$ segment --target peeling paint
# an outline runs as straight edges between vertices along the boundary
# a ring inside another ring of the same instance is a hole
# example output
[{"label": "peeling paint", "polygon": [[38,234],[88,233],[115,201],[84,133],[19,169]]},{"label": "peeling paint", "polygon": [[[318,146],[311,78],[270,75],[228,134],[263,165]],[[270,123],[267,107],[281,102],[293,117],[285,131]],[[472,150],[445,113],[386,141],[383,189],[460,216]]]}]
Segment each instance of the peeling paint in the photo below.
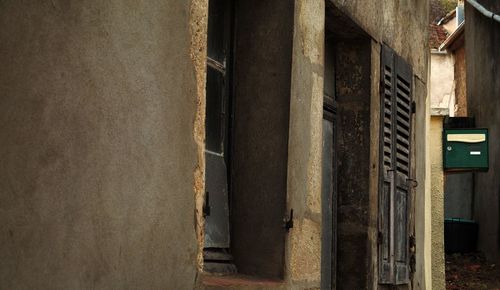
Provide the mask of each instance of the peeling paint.
[{"label": "peeling paint", "polygon": [[293,254],[291,261],[291,277],[293,281],[320,281],[321,253],[321,228],[320,224],[309,219],[304,219],[297,223],[294,235],[291,240],[291,246]]},{"label": "peeling paint", "polygon": [[318,64],[322,65],[323,57],[322,44],[324,41],[324,18],[317,15],[324,14],[324,4],[322,1],[310,0],[305,1],[297,1],[297,7],[299,15],[298,29],[300,30],[300,43],[302,54],[308,58],[312,64]]},{"label": "peeling paint", "polygon": [[196,81],[196,95],[197,105],[196,116],[194,124],[194,137],[197,147],[198,164],[193,172],[194,178],[195,208],[195,225],[198,242],[198,250],[197,261],[198,271],[202,271],[203,265],[204,222],[203,214],[204,192],[205,182],[204,178],[205,174],[205,160],[204,156],[205,138],[205,114],[206,92],[205,88],[206,80],[207,28],[208,24],[208,0],[192,0],[190,8],[190,34],[191,38],[190,53],[190,57],[195,67]]},{"label": "peeling paint", "polygon": [[[314,153],[308,161],[308,178],[309,192],[307,197],[307,201],[310,212],[311,211],[315,214],[321,214],[321,167],[322,147],[320,146],[322,143],[322,126],[317,126],[317,124],[311,124],[312,129],[310,133],[313,146],[311,146],[311,149]],[[313,72],[312,85],[312,95],[313,99],[311,103],[311,114],[322,116],[323,112],[323,89],[324,83],[323,76]]]},{"label": "peeling paint", "polygon": [[297,212],[297,226],[290,232],[286,254],[286,276],[290,289],[314,289],[320,285],[321,247],[321,164],[322,138],[323,89],[324,25],[324,15],[325,7],[323,1],[297,0],[295,8],[295,20],[290,113],[290,124],[288,170],[288,206]]}]

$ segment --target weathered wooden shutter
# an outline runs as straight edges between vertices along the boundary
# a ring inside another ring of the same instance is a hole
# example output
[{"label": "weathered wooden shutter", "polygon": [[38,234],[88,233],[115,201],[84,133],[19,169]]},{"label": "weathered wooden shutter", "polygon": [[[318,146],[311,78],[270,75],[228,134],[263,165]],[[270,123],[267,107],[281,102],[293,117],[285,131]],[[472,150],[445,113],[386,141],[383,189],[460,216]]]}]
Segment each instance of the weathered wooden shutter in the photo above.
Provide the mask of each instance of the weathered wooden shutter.
[{"label": "weathered wooden shutter", "polygon": [[411,168],[412,116],[412,69],[402,58],[398,56],[389,48],[384,46],[382,50],[381,65],[381,157],[381,168],[379,192],[380,192],[379,217],[379,282],[386,284],[404,284],[409,282],[409,231],[410,191]]},{"label": "weathered wooden shutter", "polygon": [[411,205],[411,191],[410,187],[412,178],[411,165],[412,123],[412,69],[401,57],[397,56],[395,58],[396,75],[395,86],[396,91],[395,108],[396,112],[395,141],[395,163],[396,167],[395,174],[395,197],[394,205],[395,227],[394,231],[395,247],[394,251],[395,275],[395,280],[396,284],[409,283],[409,241],[410,235],[409,220],[409,216]]},{"label": "weathered wooden shutter", "polygon": [[379,281],[382,283],[391,283],[393,279],[393,264],[391,260],[390,247],[392,238],[391,227],[390,209],[391,191],[393,188],[393,159],[392,155],[393,133],[393,112],[392,108],[393,100],[393,83],[394,61],[394,55],[392,51],[384,46],[382,50],[381,61],[381,85],[380,87],[381,93],[381,156],[379,195]]}]

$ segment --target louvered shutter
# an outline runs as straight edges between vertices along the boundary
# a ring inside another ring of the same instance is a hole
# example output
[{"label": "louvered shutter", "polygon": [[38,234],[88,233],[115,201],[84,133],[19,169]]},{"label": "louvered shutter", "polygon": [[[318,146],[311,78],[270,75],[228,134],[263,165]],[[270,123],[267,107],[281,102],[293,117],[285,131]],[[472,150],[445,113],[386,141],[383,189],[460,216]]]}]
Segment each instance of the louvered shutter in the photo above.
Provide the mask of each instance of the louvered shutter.
[{"label": "louvered shutter", "polygon": [[392,151],[393,137],[393,112],[392,108],[393,100],[393,84],[394,56],[392,51],[384,46],[382,50],[381,61],[381,122],[381,169],[379,191],[379,282],[383,283],[391,283],[393,280],[393,264],[391,259],[390,248],[392,237],[391,230],[393,221],[390,216],[390,211],[391,191],[393,188],[393,179],[394,177],[392,169],[393,163]]},{"label": "louvered shutter", "polygon": [[395,247],[394,252],[395,274],[395,280],[396,284],[403,284],[409,282],[409,228],[410,196],[411,162],[412,122],[412,69],[400,56],[395,56],[396,78],[396,95],[394,108],[396,111],[395,117],[396,123],[394,135],[395,139],[393,151],[394,153],[396,169],[395,173],[394,220],[395,227],[394,232]]},{"label": "louvered shutter", "polygon": [[402,58],[398,56],[389,48],[384,46],[382,54],[382,101],[382,119],[381,170],[379,220],[379,233],[380,237],[379,250],[380,282],[387,284],[404,284],[409,282],[409,233],[410,191],[409,182],[411,175],[412,111],[412,69]]}]

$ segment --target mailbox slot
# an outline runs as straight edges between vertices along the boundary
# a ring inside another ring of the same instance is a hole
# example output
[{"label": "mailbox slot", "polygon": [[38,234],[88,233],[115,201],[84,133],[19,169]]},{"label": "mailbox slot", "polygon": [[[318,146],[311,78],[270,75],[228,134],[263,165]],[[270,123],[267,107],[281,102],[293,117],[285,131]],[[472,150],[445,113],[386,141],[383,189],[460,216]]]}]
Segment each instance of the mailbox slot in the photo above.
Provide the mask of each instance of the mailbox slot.
[{"label": "mailbox slot", "polygon": [[489,154],[488,149],[488,129],[445,129],[443,133],[443,155],[444,169],[448,171],[463,171],[484,170],[488,170],[488,158]]}]

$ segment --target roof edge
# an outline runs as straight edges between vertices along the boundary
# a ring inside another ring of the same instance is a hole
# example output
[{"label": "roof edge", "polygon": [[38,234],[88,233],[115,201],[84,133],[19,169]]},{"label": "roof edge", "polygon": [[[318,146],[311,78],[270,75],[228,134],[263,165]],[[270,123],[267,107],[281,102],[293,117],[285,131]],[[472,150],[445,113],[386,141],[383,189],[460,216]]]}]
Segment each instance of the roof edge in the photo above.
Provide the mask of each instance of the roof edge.
[{"label": "roof edge", "polygon": [[457,28],[443,43],[439,48],[440,51],[447,49],[464,33],[465,29],[465,21],[463,21]]}]

